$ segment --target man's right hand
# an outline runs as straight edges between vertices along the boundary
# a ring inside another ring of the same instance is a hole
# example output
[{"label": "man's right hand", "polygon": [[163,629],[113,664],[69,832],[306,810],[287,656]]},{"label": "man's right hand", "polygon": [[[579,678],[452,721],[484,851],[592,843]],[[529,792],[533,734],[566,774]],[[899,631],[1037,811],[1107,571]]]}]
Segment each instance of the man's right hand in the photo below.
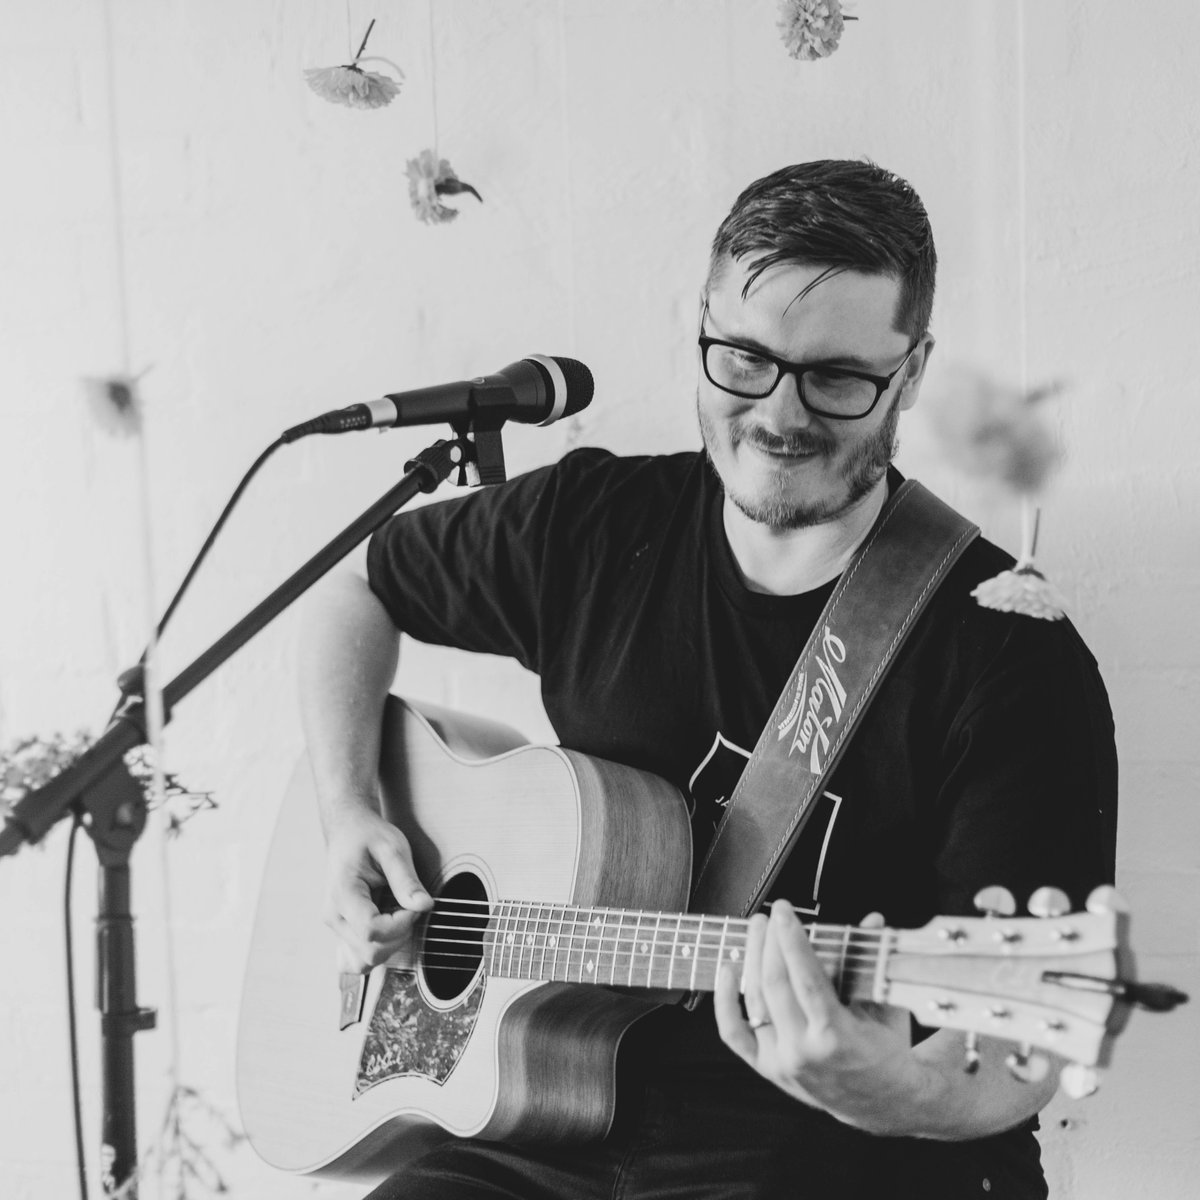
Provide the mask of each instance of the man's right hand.
[{"label": "man's right hand", "polygon": [[[420,914],[432,908],[433,900],[417,878],[408,841],[401,831],[373,810],[357,807],[342,809],[327,827],[327,874],[325,920],[341,940],[345,948],[342,956],[344,969],[362,971],[383,962],[410,943],[413,925]],[[388,887],[399,907],[393,912],[381,911],[371,894]]]}]

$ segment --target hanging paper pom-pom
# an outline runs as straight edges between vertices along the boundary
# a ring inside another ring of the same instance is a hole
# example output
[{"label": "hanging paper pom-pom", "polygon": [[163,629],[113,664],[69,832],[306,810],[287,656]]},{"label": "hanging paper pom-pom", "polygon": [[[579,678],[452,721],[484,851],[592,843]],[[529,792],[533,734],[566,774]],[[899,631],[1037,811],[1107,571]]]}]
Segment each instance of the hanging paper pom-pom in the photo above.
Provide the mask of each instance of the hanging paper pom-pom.
[{"label": "hanging paper pom-pom", "polygon": [[408,161],[406,165],[411,203],[417,218],[428,224],[448,223],[458,217],[459,211],[440,202],[442,196],[469,193],[482,203],[482,197],[474,187],[460,180],[446,159],[439,159],[431,149],[424,149],[418,157]]},{"label": "hanging paper pom-pom", "polygon": [[[399,94],[404,75],[398,66],[387,59],[376,56],[362,57],[375,22],[372,18],[357,54],[351,63],[340,66],[306,69],[304,73],[310,88],[324,99],[359,109],[373,109],[386,106]],[[399,82],[376,72],[363,70],[358,64],[364,61],[378,61],[387,63],[397,74]]]},{"label": "hanging paper pom-pom", "polygon": [[812,61],[829,56],[837,49],[844,27],[844,21],[858,19],[843,13],[840,0],[781,0],[777,24],[789,56],[804,61]]},{"label": "hanging paper pom-pom", "polygon": [[137,378],[119,375],[104,377],[88,377],[83,380],[85,397],[88,408],[98,425],[105,433],[121,436],[133,436],[138,434],[142,427],[142,405],[137,390]]},{"label": "hanging paper pom-pom", "polygon": [[980,584],[970,593],[982,607],[1007,612],[1013,612],[1045,620],[1059,620],[1065,616],[1065,604],[1059,592],[1031,562],[1023,560],[1012,569]]},{"label": "hanging paper pom-pom", "polygon": [[1035,565],[1040,512],[1032,497],[1046,481],[1060,458],[1059,450],[1045,414],[1045,401],[1063,391],[1061,384],[1048,384],[1027,392],[1004,385],[978,371],[954,367],[930,388],[928,410],[931,428],[956,466],[975,478],[998,484],[1021,498],[1022,542],[1018,564],[1012,569],[980,584],[972,593],[981,606],[1052,621],[1064,617],[1063,598]]},{"label": "hanging paper pom-pom", "polygon": [[372,109],[386,106],[400,91],[399,84],[378,72],[364,71],[355,64],[342,66],[306,69],[304,73],[311,89],[326,100],[361,109]]},{"label": "hanging paper pom-pom", "polygon": [[980,371],[955,366],[929,381],[925,406],[931,429],[955,465],[975,479],[989,480],[1024,495],[1035,491],[1045,483],[1060,459],[1060,452],[1048,420],[1046,401],[1064,391],[1060,383],[1050,383],[1027,392],[1002,383]]}]

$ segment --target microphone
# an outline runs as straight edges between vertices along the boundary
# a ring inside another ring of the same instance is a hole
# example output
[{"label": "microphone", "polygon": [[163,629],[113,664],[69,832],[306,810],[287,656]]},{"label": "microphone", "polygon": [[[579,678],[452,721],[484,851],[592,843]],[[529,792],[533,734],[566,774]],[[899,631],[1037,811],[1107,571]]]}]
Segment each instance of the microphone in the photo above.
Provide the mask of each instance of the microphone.
[{"label": "microphone", "polygon": [[328,412],[286,430],[280,439],[287,443],[315,433],[334,434],[364,429],[449,422],[479,418],[498,423],[508,420],[545,425],[581,411],[591,402],[595,385],[588,366],[571,358],[531,355],[488,376],[402,392],[385,394],[383,398]]}]

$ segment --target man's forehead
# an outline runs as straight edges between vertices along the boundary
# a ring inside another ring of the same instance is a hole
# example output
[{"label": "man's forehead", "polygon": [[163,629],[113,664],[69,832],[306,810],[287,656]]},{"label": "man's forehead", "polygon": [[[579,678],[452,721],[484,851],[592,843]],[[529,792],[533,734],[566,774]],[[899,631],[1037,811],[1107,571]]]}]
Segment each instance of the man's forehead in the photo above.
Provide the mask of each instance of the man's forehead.
[{"label": "man's forehead", "polygon": [[756,275],[751,260],[727,258],[711,276],[708,292],[709,310],[717,321],[755,324],[763,329],[776,325],[782,332],[797,324],[849,324],[863,333],[900,333],[895,324],[900,300],[900,283],[895,276],[815,263],[775,263]]}]

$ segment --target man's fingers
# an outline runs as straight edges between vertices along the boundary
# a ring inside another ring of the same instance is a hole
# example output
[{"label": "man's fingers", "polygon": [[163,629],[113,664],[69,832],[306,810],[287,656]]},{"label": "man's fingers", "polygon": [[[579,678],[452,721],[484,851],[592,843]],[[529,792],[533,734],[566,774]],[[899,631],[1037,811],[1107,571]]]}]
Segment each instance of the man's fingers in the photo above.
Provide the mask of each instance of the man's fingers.
[{"label": "man's fingers", "polygon": [[763,950],[768,923],[764,914],[756,914],[748,921],[742,983],[742,992],[746,1013],[751,1020],[756,1020],[769,1016],[763,994],[761,973],[763,960]]},{"label": "man's fingers", "polygon": [[723,964],[719,964],[714,991],[714,1007],[718,1029],[723,1041],[746,1062],[753,1065],[757,1055],[757,1042],[742,1015],[736,972]]},{"label": "man's fingers", "polygon": [[814,948],[790,905],[784,901],[776,901],[772,907],[764,961],[764,973],[768,1002],[784,1009],[798,1008],[798,1014],[810,1025],[822,1028],[830,1024],[840,1006],[840,1002]]},{"label": "man's fingers", "polygon": [[407,845],[402,847],[392,844],[380,849],[376,856],[379,866],[396,901],[402,908],[428,911],[433,905],[433,900],[417,877]]}]

